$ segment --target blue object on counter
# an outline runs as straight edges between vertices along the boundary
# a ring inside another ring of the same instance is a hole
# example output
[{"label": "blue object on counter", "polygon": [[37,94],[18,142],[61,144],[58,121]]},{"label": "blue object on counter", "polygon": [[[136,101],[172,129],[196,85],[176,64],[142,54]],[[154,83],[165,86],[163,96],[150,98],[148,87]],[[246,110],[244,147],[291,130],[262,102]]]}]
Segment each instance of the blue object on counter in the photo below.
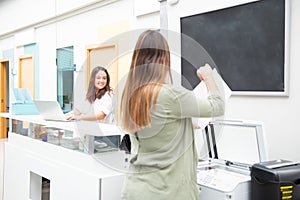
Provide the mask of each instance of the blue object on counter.
[{"label": "blue object on counter", "polygon": [[36,108],[35,104],[34,104],[28,88],[14,88],[13,91],[13,95],[14,99],[12,100],[11,113],[14,115],[34,115],[39,114],[39,113]]}]

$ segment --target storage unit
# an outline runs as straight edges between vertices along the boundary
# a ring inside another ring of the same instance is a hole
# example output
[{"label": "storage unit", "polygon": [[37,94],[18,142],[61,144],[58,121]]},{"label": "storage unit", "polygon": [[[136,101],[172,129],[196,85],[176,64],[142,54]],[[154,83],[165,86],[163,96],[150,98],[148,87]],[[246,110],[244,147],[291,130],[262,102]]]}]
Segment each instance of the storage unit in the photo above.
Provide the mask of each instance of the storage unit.
[{"label": "storage unit", "polygon": [[296,200],[300,200],[300,164],[294,162],[283,160],[275,160],[271,161],[259,163],[252,166],[251,174],[252,196],[252,200],[290,200],[288,199]]}]

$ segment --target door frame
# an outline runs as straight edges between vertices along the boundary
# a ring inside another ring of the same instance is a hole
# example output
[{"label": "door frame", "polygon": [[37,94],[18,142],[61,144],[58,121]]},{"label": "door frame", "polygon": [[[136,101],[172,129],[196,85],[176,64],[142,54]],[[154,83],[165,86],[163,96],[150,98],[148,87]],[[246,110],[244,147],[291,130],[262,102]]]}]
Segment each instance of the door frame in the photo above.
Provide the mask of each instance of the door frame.
[{"label": "door frame", "polygon": [[[0,112],[7,112],[6,108],[7,106],[6,97],[7,92],[6,90],[7,84],[7,79],[9,79],[10,78],[6,76],[8,68],[7,70],[7,63],[9,63],[9,59],[1,59],[0,62],[0,102]],[[6,122],[6,118],[1,118],[0,116],[0,139],[2,138],[6,138],[7,136]]]}]

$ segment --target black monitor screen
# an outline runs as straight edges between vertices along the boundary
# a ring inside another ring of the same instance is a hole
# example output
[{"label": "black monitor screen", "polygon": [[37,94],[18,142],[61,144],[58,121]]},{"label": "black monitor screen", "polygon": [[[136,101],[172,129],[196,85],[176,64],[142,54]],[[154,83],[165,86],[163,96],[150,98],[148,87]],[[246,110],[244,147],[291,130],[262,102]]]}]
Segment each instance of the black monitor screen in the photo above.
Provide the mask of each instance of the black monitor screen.
[{"label": "black monitor screen", "polygon": [[[205,49],[217,67],[219,72],[232,91],[284,91],[284,72],[285,30],[285,0],[262,0],[227,8],[180,18],[181,28],[181,33],[193,39]],[[193,89],[199,82],[195,72],[196,68],[195,63],[199,65],[203,64],[196,52],[192,52],[189,44],[185,43],[183,39],[181,41],[181,53],[182,57],[181,61],[182,85],[189,89]],[[195,60],[188,60],[185,58],[190,58],[192,54]]]}]

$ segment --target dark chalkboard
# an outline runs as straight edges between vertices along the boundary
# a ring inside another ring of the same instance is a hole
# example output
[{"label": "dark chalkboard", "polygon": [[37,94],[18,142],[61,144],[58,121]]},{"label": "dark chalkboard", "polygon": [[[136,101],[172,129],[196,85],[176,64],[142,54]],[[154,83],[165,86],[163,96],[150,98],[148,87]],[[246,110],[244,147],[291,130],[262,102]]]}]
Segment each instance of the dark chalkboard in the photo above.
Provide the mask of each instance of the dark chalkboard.
[{"label": "dark chalkboard", "polygon": [[[284,0],[262,0],[218,10],[185,17],[180,18],[182,38],[181,39],[181,53],[182,57],[181,61],[182,85],[188,89],[192,89],[200,82],[195,73],[197,68],[207,62],[218,69],[219,72],[232,91],[251,92],[285,92],[285,17],[285,6],[286,4]],[[199,52],[190,46],[190,42],[186,42],[189,37],[196,41],[207,53]]]}]

